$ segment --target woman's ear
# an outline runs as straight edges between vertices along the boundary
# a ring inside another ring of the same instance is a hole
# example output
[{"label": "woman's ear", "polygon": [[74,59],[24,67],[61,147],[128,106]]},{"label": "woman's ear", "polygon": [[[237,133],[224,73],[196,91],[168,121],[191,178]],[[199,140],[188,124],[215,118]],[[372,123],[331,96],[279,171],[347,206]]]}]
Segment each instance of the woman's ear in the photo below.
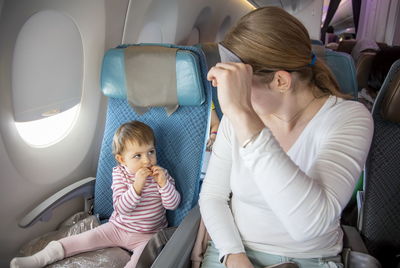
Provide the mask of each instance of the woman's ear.
[{"label": "woman's ear", "polygon": [[118,162],[119,163],[123,165],[125,164],[125,162],[123,156],[119,154],[117,154],[116,153],[115,158]]},{"label": "woman's ear", "polygon": [[280,92],[283,93],[288,91],[289,90],[290,90],[292,82],[292,77],[290,73],[286,71],[282,70],[278,71],[276,71],[274,76],[274,80],[273,80],[275,88]]}]

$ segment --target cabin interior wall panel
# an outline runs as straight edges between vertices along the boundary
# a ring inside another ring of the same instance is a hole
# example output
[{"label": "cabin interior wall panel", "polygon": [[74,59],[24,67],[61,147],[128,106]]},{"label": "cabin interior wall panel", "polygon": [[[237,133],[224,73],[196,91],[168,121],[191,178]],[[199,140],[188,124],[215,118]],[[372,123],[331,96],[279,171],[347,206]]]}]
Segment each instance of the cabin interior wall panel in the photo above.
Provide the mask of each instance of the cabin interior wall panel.
[{"label": "cabin interior wall panel", "polygon": [[[174,0],[154,1],[145,0],[133,1],[131,0],[126,21],[123,38],[123,43],[139,43],[143,42],[152,43],[163,42],[161,43],[187,44],[190,35],[195,27],[199,32],[199,42],[215,42],[221,27],[226,30],[232,26],[244,14],[253,9],[253,7],[245,1],[234,0],[224,1],[215,1],[211,0],[197,1]],[[227,18],[231,18],[227,21],[233,23],[230,25],[223,25]]]},{"label": "cabin interior wall panel", "polygon": [[320,28],[322,15],[323,1],[318,0],[314,0],[308,5],[303,8],[291,14],[293,15],[301,21],[307,29],[309,33],[311,39],[318,40],[320,40]]},{"label": "cabin interior wall panel", "polygon": [[[0,267],[8,267],[9,260],[16,255],[19,247],[24,243],[37,236],[53,229],[63,220],[74,212],[82,209],[81,200],[75,199],[62,206],[54,212],[54,216],[50,222],[37,224],[29,229],[22,229],[18,227],[18,221],[28,212],[50,195],[64,187],[80,179],[95,175],[97,165],[98,147],[101,139],[98,135],[104,115],[102,107],[106,105],[100,94],[99,75],[102,58],[106,49],[105,44],[106,21],[105,0],[91,0],[86,1],[38,0],[26,1],[20,0],[0,1],[1,14],[0,21],[0,32],[1,36],[0,49],[0,154],[1,180],[0,195],[3,206],[0,207],[0,214],[3,218],[0,224]],[[34,148],[23,142],[16,129],[13,115],[12,102],[12,62],[15,43],[21,28],[32,15],[45,10],[49,10],[61,13],[71,18],[77,26],[82,37],[84,76],[82,87],[82,93],[80,113],[75,123],[67,136],[55,144],[44,148]],[[109,32],[113,31],[120,26],[119,34],[109,33],[108,39],[110,46],[119,43],[122,37],[122,24],[120,20],[118,25],[108,24]],[[125,12],[126,7],[120,7]],[[126,15],[123,11],[123,20]],[[116,16],[117,10],[112,16]]]}]

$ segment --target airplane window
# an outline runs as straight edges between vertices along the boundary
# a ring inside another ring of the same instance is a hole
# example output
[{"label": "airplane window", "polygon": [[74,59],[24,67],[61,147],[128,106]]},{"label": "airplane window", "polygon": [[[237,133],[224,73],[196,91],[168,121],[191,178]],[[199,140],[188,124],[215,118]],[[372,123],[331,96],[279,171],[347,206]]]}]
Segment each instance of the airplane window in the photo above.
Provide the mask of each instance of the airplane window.
[{"label": "airplane window", "polygon": [[15,123],[22,138],[33,147],[42,147],[51,145],[65,137],[71,127],[78,113],[82,92],[84,59],[82,38],[79,29],[71,17],[56,11],[46,10],[34,14],[26,21],[18,34],[14,49],[12,67],[12,92],[13,108]]},{"label": "airplane window", "polygon": [[76,120],[79,112],[80,105],[79,104],[64,112],[50,116],[46,118],[27,122],[15,122],[17,130],[24,141],[28,144],[33,147],[47,147],[56,143],[64,138],[72,127]]}]

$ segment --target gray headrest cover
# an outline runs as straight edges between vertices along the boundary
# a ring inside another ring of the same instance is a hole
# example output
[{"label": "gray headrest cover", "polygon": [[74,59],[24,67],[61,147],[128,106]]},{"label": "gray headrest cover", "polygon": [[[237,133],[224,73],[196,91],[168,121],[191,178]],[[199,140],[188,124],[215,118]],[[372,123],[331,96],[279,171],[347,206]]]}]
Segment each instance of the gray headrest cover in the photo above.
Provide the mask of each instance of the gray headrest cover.
[{"label": "gray headrest cover", "polygon": [[218,47],[221,60],[222,63],[229,62],[233,62],[240,63],[242,62],[241,59],[228,49],[223,46],[224,45],[218,44]]}]

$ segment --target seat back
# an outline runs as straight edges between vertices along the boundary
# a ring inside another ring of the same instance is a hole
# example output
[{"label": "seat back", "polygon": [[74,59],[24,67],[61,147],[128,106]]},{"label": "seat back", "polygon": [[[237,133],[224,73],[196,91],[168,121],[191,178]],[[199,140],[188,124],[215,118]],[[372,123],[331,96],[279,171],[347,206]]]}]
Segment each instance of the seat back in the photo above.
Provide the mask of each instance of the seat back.
[{"label": "seat back", "polygon": [[[167,211],[167,217],[170,226],[177,226],[192,207],[197,203],[200,184],[200,176],[203,154],[205,150],[205,139],[209,124],[208,120],[209,116],[211,99],[211,88],[209,82],[205,81],[207,71],[206,63],[203,54],[198,48],[177,46],[164,44],[164,45],[149,44],[150,47],[178,48],[173,66],[166,66],[166,68],[176,68],[176,74],[177,96],[180,107],[169,116],[162,106],[150,108],[146,113],[139,115],[131,106],[127,96],[127,82],[133,71],[126,66],[126,58],[127,50],[133,46],[123,46],[107,51],[104,58],[102,67],[101,80],[102,91],[108,98],[108,103],[104,135],[98,165],[95,188],[94,212],[98,214],[101,219],[108,219],[113,210],[111,183],[112,183],[112,169],[117,164],[112,153],[111,145],[113,136],[117,128],[123,123],[133,120],[139,120],[151,126],[155,133],[158,164],[167,169],[175,180],[177,189],[181,195],[181,203],[175,211]],[[159,59],[156,48],[150,60]],[[154,73],[154,79],[159,79],[160,73]],[[146,92],[146,85],[142,85],[143,91]]]},{"label": "seat back", "polygon": [[397,60],[392,66],[379,92],[373,107],[372,114],[374,121],[374,135],[365,168],[365,180],[362,211],[360,218],[359,227],[369,252],[378,259],[382,263],[383,267],[396,267],[396,257],[400,252],[400,137],[400,60]]},{"label": "seat back", "polygon": [[312,49],[315,54],[326,63],[333,73],[339,85],[342,92],[352,95],[354,99],[357,99],[358,89],[356,77],[356,73],[354,61],[350,55],[342,52],[339,52],[328,49],[326,49],[322,46],[312,45]]},{"label": "seat back", "polygon": [[373,60],[377,53],[373,52],[361,52],[360,55],[356,65],[356,73],[358,85],[358,89],[360,90],[363,88],[367,88],[368,84],[368,78],[372,65]]},{"label": "seat back", "polygon": [[357,42],[356,40],[344,40],[340,41],[338,46],[337,51],[342,52],[349,54],[351,54],[353,48]]}]

